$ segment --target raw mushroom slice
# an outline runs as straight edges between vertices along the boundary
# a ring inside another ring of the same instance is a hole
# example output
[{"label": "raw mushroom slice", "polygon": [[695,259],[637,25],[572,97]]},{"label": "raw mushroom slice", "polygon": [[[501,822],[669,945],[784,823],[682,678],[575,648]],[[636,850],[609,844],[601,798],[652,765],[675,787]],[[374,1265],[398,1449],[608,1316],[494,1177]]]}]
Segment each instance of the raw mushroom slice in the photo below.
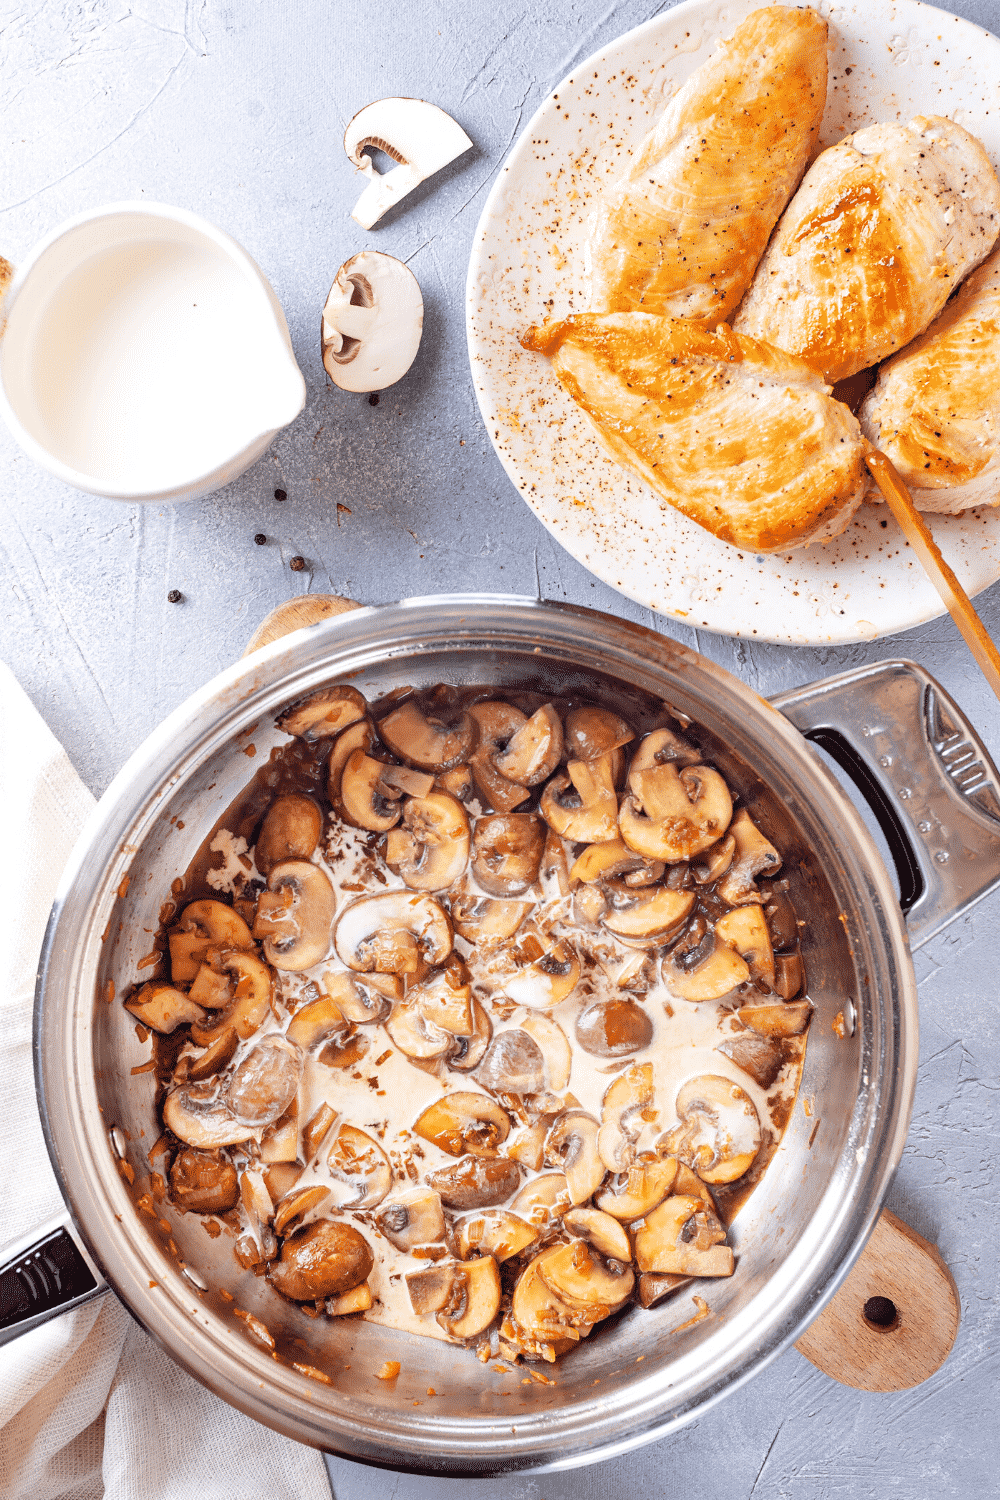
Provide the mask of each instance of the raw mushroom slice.
[{"label": "raw mushroom slice", "polygon": [[531,902],[464,894],[451,897],[450,906],[452,921],[456,932],[474,946],[484,943],[496,943],[512,937],[534,906]]},{"label": "raw mushroom slice", "polygon": [[706,766],[686,767],[679,772],[675,763],[663,763],[649,769],[637,769],[634,761],[629,773],[629,793],[622,801],[618,822],[621,837],[630,848],[646,857],[672,864],[689,859],[707,849],[725,834],[732,816],[732,800],[725,782],[718,772]]},{"label": "raw mushroom slice", "polygon": [[496,767],[496,757],[502,754],[513,737],[527,722],[527,717],[512,705],[498,700],[470,705],[469,712],[477,727],[478,739],[470,758],[469,765],[475,787],[487,806],[499,813],[509,812],[526,800],[530,794],[527,788],[507,779]]},{"label": "raw mushroom slice", "polygon": [[504,750],[494,756],[494,766],[504,778],[521,786],[532,787],[545,780],[558,767],[563,751],[563,726],[558,714],[551,703],[541,706],[513,735]]},{"label": "raw mushroom slice", "polygon": [[354,1226],[341,1221],[322,1219],[296,1231],[283,1242],[279,1259],[271,1263],[267,1274],[273,1286],[287,1298],[304,1302],[343,1294],[365,1282],[374,1265],[374,1256],[366,1239]]},{"label": "raw mushroom slice", "polygon": [[469,1154],[443,1168],[428,1175],[426,1181],[447,1207],[462,1211],[494,1206],[504,1203],[517,1189],[520,1183],[520,1171],[517,1162],[502,1158],[487,1158]]},{"label": "raw mushroom slice", "polygon": [[543,1052],[537,1041],[524,1029],[515,1028],[504,1031],[494,1037],[476,1071],[478,1081],[493,1092],[523,1096],[537,1094],[545,1088],[545,1065]]},{"label": "raw mushroom slice", "polygon": [[744,959],[726,944],[713,940],[707,955],[695,966],[689,969],[679,966],[674,955],[665,956],[662,966],[662,978],[672,996],[694,1004],[720,999],[750,979],[750,970]]},{"label": "raw mushroom slice", "polygon": [[572,1054],[569,1042],[563,1030],[554,1020],[543,1014],[531,1014],[522,1021],[521,1030],[529,1035],[538,1044],[544,1059],[547,1088],[558,1093],[567,1087],[570,1079],[572,1062]]},{"label": "raw mushroom slice", "polygon": [[398,792],[391,796],[382,776],[387,769],[384,763],[369,756],[360,748],[350,754],[340,773],[338,805],[343,820],[353,826],[372,832],[387,832],[399,822],[402,815],[402,805]]},{"label": "raw mushroom slice", "polygon": [[673,890],[666,886],[643,886],[634,888],[614,880],[607,880],[603,886],[610,906],[601,919],[603,926],[618,937],[641,941],[647,946],[658,946],[678,933],[690,914],[696,898],[692,892]]},{"label": "raw mushroom slice", "polygon": [[260,873],[267,878],[275,865],[287,860],[310,860],[318,844],[323,824],[323,816],[320,807],[312,798],[297,794],[287,794],[275,799],[264,818],[254,851],[254,861]]},{"label": "raw mushroom slice", "polygon": [[662,1201],[674,1186],[678,1168],[676,1160],[669,1157],[661,1158],[642,1158],[634,1162],[625,1173],[612,1180],[596,1198],[597,1208],[617,1220],[627,1223],[645,1216]]},{"label": "raw mushroom slice", "polygon": [[234,1207],[239,1196],[239,1186],[237,1174],[232,1162],[218,1151],[207,1151],[188,1147],[178,1153],[171,1166],[169,1176],[171,1200],[181,1212],[193,1212],[201,1214],[219,1214],[227,1212]]},{"label": "raw mushroom slice", "polygon": [[[344,136],[345,151],[353,164],[366,175],[368,182],[352,213],[352,218],[364,229],[371,229],[382,216],[418,185],[472,147],[473,143],[457,123],[439,107],[422,100],[407,98],[389,98],[376,101],[362,109],[351,119]],[[371,156],[365,154],[367,147],[378,148],[398,164],[384,175],[376,173]]]},{"label": "raw mushroom slice", "polygon": [[722,899],[732,906],[763,904],[765,897],[756,884],[757,877],[774,875],[783,861],[774,846],[759,832],[746,810],[741,808],[733,817],[730,829],[735,841],[735,855],[728,871],[719,881],[716,888]]},{"label": "raw mushroom slice", "polygon": [[491,1255],[499,1263],[521,1253],[538,1239],[538,1231],[517,1215],[505,1209],[489,1209],[458,1220],[454,1226],[455,1241],[460,1259],[464,1261],[475,1255]]},{"label": "raw mushroom slice", "polygon": [[363,1131],[346,1122],[339,1127],[327,1156],[327,1165],[335,1183],[333,1191],[338,1208],[354,1211],[369,1210],[381,1203],[391,1189],[393,1176],[388,1158],[374,1139]]},{"label": "raw mushroom slice", "polygon": [[162,1114],[164,1126],[187,1145],[209,1151],[250,1140],[255,1135],[255,1128],[235,1121],[221,1097],[217,1081],[170,1090],[163,1099]]},{"label": "raw mushroom slice", "polygon": [[609,710],[591,706],[572,709],[567,715],[565,723],[565,751],[567,759],[592,760],[620,748],[635,738],[634,732],[624,719]]},{"label": "raw mushroom slice", "polygon": [[720,1075],[699,1075],[683,1085],[677,1096],[675,1107],[680,1124],[665,1137],[664,1144],[669,1153],[694,1170],[704,1183],[721,1184],[735,1181],[749,1169],[759,1152],[762,1138],[759,1118],[752,1100],[740,1086]]},{"label": "raw mushroom slice", "polygon": [[296,1094],[302,1071],[301,1055],[298,1048],[284,1037],[275,1035],[263,1038],[245,1056],[230,1079],[223,1096],[227,1108],[237,1122],[258,1129],[270,1124],[282,1115]]},{"label": "raw mushroom slice", "polygon": [[367,714],[368,706],[362,694],[352,686],[335,686],[318,690],[283,713],[276,721],[276,726],[287,734],[308,739],[313,739],[335,735]]},{"label": "raw mushroom slice", "polygon": [[427,891],[443,891],[453,885],[465,871],[470,848],[470,823],[465,809],[457,799],[445,793],[438,792],[419,797],[408,797],[403,806],[403,828],[395,827],[388,833],[385,851],[385,862],[412,889]]},{"label": "raw mushroom slice", "polygon": [[472,843],[472,873],[481,888],[494,897],[510,897],[522,894],[537,880],[545,845],[545,833],[540,820],[533,814],[505,813],[476,819]]},{"label": "raw mushroom slice", "polygon": [[172,980],[176,984],[189,983],[195,979],[199,968],[205,961],[210,948],[221,947],[243,951],[253,951],[254,944],[250,928],[232,908],[219,901],[208,899],[190,903],[181,915],[177,927],[168,934]]},{"label": "raw mushroom slice", "polygon": [[561,1245],[540,1258],[538,1269],[543,1281],[558,1297],[572,1307],[585,1309],[598,1321],[624,1302],[634,1287],[634,1273],[628,1259],[624,1265],[616,1260],[607,1261],[584,1240],[572,1240],[567,1244]]},{"label": "raw mushroom slice", "polygon": [[559,1117],[550,1128],[545,1144],[545,1159],[548,1165],[561,1168],[566,1178],[571,1202],[574,1206],[587,1202],[600,1187],[606,1174],[605,1165],[598,1152],[598,1122],[582,1110],[569,1110]]},{"label": "raw mushroom slice", "polygon": [[775,961],[767,924],[761,906],[747,905],[734,908],[715,922],[716,937],[735,951],[748,965],[751,978],[773,989],[775,978]]},{"label": "raw mushroom slice", "polygon": [[375,1217],[376,1226],[397,1249],[408,1252],[419,1246],[434,1244],[445,1239],[446,1227],[439,1195],[426,1187],[417,1186],[401,1191],[383,1203]]},{"label": "raw mushroom slice", "polygon": [[367,249],[354,255],[338,269],[323,309],[321,343],[324,366],[333,383],[343,390],[354,392],[381,391],[401,380],[413,363],[420,344],[423,322],[423,302],[418,281],[406,265],[394,257]]},{"label": "raw mushroom slice", "polygon": [[572,842],[599,843],[613,840],[618,835],[618,799],[615,791],[612,758],[607,753],[591,761],[571,760],[566,767],[567,774],[554,775],[544,788],[539,805],[540,812],[555,833]]},{"label": "raw mushroom slice", "polygon": [[602,1124],[598,1139],[598,1148],[602,1161],[609,1171],[617,1173],[627,1170],[635,1159],[636,1145],[645,1124],[651,1121],[654,1101],[653,1067],[651,1063],[633,1064],[609,1085],[602,1102]]},{"label": "raw mushroom slice", "polygon": [[421,1114],[412,1128],[416,1134],[454,1157],[468,1153],[480,1157],[491,1158],[497,1156],[497,1147],[505,1141],[510,1131],[511,1121],[505,1110],[487,1094],[468,1091],[461,1091],[448,1094],[430,1105]]},{"label": "raw mushroom slice", "polygon": [[641,1272],[655,1272],[699,1276],[730,1276],[734,1268],[733,1250],[724,1243],[726,1231],[700,1198],[683,1195],[670,1196],[649,1214],[635,1235],[635,1260]]},{"label": "raw mushroom slice", "polygon": [[634,1000],[624,996],[592,1002],[578,1014],[575,1025],[576,1038],[583,1050],[593,1055],[609,1058],[626,1057],[646,1049],[653,1041],[653,1025],[648,1013]]},{"label": "raw mushroom slice", "polygon": [[254,935],[263,940],[264,956],[278,969],[291,972],[301,972],[320,962],[329,952],[337,898],[329,878],[321,867],[306,860],[288,860],[274,866],[268,878],[268,888],[258,899]]},{"label": "raw mushroom slice", "polygon": [[125,1003],[125,1008],[143,1025],[162,1034],[170,1034],[180,1026],[204,1019],[205,1011],[186,994],[166,983],[153,981],[143,986],[134,997]]},{"label": "raw mushroom slice", "polygon": [[467,712],[460,714],[456,723],[450,725],[437,717],[425,715],[415,700],[408,700],[379,722],[379,734],[392,753],[423,771],[438,773],[451,769],[467,760],[476,739],[476,724]]},{"label": "raw mushroom slice", "polygon": [[568,1233],[591,1244],[605,1257],[627,1263],[631,1260],[632,1252],[630,1241],[620,1222],[603,1211],[594,1208],[574,1207],[564,1216],[563,1223]]},{"label": "raw mushroom slice", "polygon": [[424,963],[441,966],[452,952],[452,931],[447,915],[441,906],[428,895],[406,891],[391,891],[358,898],[341,913],[334,932],[334,944],[338,956],[348,968],[361,973],[416,974]]}]

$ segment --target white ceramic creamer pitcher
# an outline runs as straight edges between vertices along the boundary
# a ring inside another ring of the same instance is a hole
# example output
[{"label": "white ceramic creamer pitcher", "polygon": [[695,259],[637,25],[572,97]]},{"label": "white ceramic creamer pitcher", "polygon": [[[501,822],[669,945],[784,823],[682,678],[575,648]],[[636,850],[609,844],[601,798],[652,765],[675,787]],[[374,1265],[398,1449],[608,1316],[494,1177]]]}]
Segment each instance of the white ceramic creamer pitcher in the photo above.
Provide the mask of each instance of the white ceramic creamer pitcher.
[{"label": "white ceramic creamer pitcher", "polygon": [[187,500],[203,496],[236,478],[265,451],[276,432],[293,421],[305,405],[306,385],[294,358],[286,320],[269,281],[243,248],[220,229],[185,210],[146,202],[113,204],[75,217],[50,234],[15,273],[0,307],[0,409],[16,440],[36,462],[76,489],[130,502]]}]

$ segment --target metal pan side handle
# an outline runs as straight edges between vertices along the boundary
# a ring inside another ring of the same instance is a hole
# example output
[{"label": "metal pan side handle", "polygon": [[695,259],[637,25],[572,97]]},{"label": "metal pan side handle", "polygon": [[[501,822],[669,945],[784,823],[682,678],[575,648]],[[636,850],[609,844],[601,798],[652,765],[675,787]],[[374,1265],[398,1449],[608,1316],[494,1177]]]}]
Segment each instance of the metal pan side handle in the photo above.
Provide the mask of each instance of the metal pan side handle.
[{"label": "metal pan side handle", "polygon": [[953,700],[923,668],[907,660],[893,660],[864,667],[776,696],[769,701],[809,739],[827,751],[853,780],[882,828],[896,864],[912,950],[917,949],[1000,884],[1000,776],[980,738]]},{"label": "metal pan side handle", "polygon": [[79,1306],[106,1291],[107,1285],[90,1256],[84,1249],[65,1214],[18,1240],[0,1249],[0,1347],[51,1318]]}]

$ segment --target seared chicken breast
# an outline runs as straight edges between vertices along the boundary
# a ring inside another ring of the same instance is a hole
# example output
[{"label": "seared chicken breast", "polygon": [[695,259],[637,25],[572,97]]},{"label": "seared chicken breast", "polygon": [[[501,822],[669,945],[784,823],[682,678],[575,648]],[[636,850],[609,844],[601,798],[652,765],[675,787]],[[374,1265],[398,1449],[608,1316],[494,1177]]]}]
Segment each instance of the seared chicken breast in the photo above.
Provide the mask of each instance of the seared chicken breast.
[{"label": "seared chicken breast", "polygon": [[1000,250],[994,252],[966,281],[925,333],[881,367],[876,385],[863,402],[859,414],[863,432],[889,457],[911,489],[915,505],[925,511],[953,514],[974,506],[1000,504]]},{"label": "seared chicken breast", "polygon": [[606,192],[592,220],[587,246],[592,311],[640,310],[660,315],[697,318],[712,326],[728,317],[743,296],[770,235],[814,151],[825,104],[827,83],[827,23],[813,10],[771,6],[755,11],[675,95],[657,126],[640,145],[626,175]]},{"label": "seared chicken breast", "polygon": [[822,153],[812,166],[782,217],[732,325],[738,333],[771,341],[797,356],[832,383],[877,363],[902,348],[927,328],[964,276],[988,256],[1000,231],[1000,184],[980,143],[964,128],[941,117],[918,117],[906,125],[882,124],[864,128]]},{"label": "seared chicken breast", "polygon": [[521,343],[550,357],[559,380],[589,416],[612,456],[644,478],[661,500],[735,547],[754,553],[785,551],[839,534],[863,499],[865,439],[847,406],[833,399],[822,379],[799,360],[755,339],[735,334],[724,324],[712,333],[694,321],[662,318],[646,313],[580,314],[531,329]]}]

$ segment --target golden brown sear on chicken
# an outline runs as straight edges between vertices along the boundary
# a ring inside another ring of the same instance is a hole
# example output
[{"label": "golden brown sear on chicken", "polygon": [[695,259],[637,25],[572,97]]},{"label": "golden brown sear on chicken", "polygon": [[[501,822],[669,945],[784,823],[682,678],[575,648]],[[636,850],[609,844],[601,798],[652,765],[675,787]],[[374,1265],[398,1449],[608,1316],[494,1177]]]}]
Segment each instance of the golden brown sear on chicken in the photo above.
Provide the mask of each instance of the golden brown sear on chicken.
[{"label": "golden brown sear on chicken", "polygon": [[918,117],[906,125],[882,124],[862,129],[821,154],[810,169],[780,221],[732,326],[739,333],[770,341],[801,358],[832,384],[873,365],[904,347],[930,324],[964,276],[990,253],[1000,231],[1000,184],[980,143],[962,127],[942,117]]},{"label": "golden brown sear on chicken", "polygon": [[998,249],[972,274],[923,335],[880,368],[877,385],[863,402],[859,415],[864,433],[889,456],[911,489],[914,501],[921,510],[953,514],[974,506],[1000,504],[1000,253]]},{"label": "golden brown sear on chicken", "polygon": [[813,10],[772,6],[755,11],[678,92],[655,129],[643,140],[626,175],[606,192],[595,213],[586,248],[594,311],[643,311],[665,316],[697,318],[713,326],[728,317],[743,296],[775,225],[813,154],[825,105],[827,81],[827,23]]},{"label": "golden brown sear on chicken", "polygon": [[832,398],[822,380],[802,362],[766,344],[735,334],[724,324],[712,333],[694,321],[662,318],[646,313],[580,314],[531,329],[521,343],[550,357],[559,380],[592,420],[611,455],[641,476],[663,501],[728,543],[754,553],[785,551],[840,534],[861,501],[864,491],[863,455],[867,445],[849,408]]}]

